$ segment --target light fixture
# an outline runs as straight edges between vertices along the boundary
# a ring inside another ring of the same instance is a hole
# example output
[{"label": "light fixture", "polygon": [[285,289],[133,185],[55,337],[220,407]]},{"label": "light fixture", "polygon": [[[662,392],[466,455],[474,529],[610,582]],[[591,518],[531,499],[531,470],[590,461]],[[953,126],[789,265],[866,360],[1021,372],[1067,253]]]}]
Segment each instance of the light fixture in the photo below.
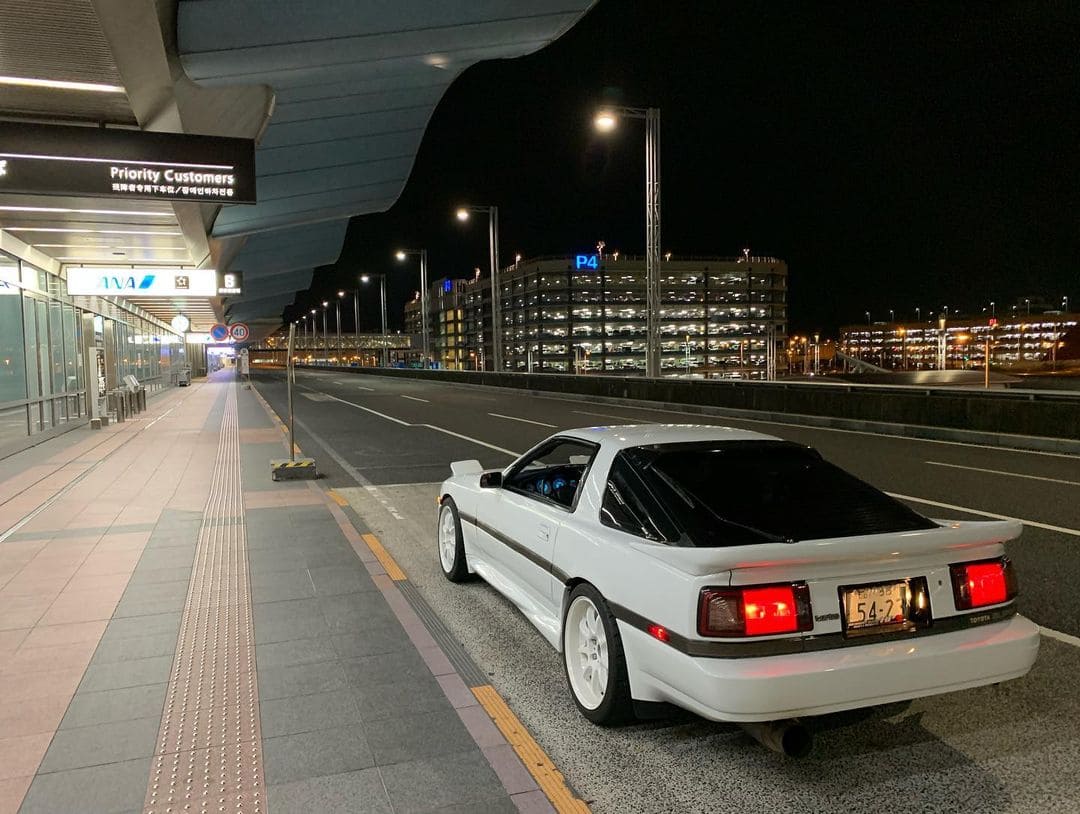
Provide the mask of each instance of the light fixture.
[{"label": "light fixture", "polygon": [[396,260],[400,261],[404,261],[407,256],[405,251],[399,250],[395,253]]},{"label": "light fixture", "polygon": [[190,328],[190,321],[184,314],[177,314],[171,321],[171,327],[178,333],[184,333]]},{"label": "light fixture", "polygon": [[364,274],[359,277],[361,282],[366,284],[370,281],[370,277],[368,274]]},{"label": "light fixture", "polygon": [[95,83],[41,79],[24,77],[0,76],[0,85],[8,85],[43,88],[108,93],[124,93],[125,89],[121,86]]},{"label": "light fixture", "polygon": [[182,233],[178,231],[149,231],[113,229],[92,229],[48,227],[5,227],[5,231],[12,232],[70,233],[87,234],[121,234],[182,237]]},{"label": "light fixture", "polygon": [[340,298],[344,297],[346,293],[344,290],[339,290],[336,295]]},{"label": "light fixture", "polygon": [[323,300],[322,305],[324,308],[328,307],[329,303],[328,301],[324,301]]},{"label": "light fixture", "polygon": [[135,210],[84,209],[57,207],[2,205],[0,211],[55,213],[76,213],[114,215],[146,217],[161,217],[174,218],[175,214],[171,212],[159,212]]},{"label": "light fixture", "polygon": [[617,117],[610,111],[602,110],[594,117],[594,125],[596,129],[602,132],[609,132],[615,129],[617,125]]},{"label": "light fixture", "polygon": [[465,221],[469,220],[470,216],[470,212],[465,208],[459,208],[456,212],[456,216],[459,221]]}]

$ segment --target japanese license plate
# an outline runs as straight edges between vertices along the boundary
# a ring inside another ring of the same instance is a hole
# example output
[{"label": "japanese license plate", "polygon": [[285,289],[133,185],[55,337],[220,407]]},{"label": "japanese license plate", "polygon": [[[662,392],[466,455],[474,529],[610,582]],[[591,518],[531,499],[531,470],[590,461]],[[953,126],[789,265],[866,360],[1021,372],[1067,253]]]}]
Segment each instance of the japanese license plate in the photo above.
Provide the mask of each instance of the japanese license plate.
[{"label": "japanese license plate", "polygon": [[844,615],[844,631],[849,635],[881,633],[913,627],[914,623],[910,619],[910,609],[912,594],[908,581],[900,581],[870,585],[843,587],[842,592]]}]

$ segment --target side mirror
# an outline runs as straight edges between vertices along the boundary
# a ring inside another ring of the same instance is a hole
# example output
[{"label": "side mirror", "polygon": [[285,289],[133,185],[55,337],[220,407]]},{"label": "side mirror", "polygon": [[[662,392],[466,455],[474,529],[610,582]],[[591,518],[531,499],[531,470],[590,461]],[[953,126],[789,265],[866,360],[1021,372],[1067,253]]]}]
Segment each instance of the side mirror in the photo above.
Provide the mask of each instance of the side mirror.
[{"label": "side mirror", "polygon": [[498,488],[502,486],[502,471],[492,471],[490,472],[486,472],[481,475],[479,484],[481,488]]}]

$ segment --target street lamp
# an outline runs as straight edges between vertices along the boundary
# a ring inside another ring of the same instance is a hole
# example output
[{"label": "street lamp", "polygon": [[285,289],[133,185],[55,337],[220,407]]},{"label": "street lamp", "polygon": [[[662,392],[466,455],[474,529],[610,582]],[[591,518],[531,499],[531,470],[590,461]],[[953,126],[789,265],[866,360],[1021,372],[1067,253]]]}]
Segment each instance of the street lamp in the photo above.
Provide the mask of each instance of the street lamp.
[{"label": "street lamp", "polygon": [[488,214],[489,236],[489,259],[491,278],[491,317],[492,321],[493,369],[500,372],[503,368],[501,300],[501,286],[499,278],[499,239],[498,206],[461,206],[456,212],[457,219],[462,222],[468,222],[472,213],[484,213]]},{"label": "street lamp", "polygon": [[316,320],[317,309],[312,308],[310,312],[311,326],[311,339],[309,351],[314,349],[316,345],[317,329],[317,318]]},{"label": "street lamp", "polygon": [[322,308],[323,334],[323,340],[324,352],[327,364],[329,364],[329,346],[327,320],[327,310],[329,305],[329,301],[322,301]]},{"label": "street lamp", "polygon": [[359,279],[361,283],[366,284],[370,282],[373,276],[379,277],[380,291],[381,332],[382,334],[383,344],[381,357],[382,357],[382,367],[389,367],[388,354],[389,350],[387,346],[387,320],[386,301],[385,274],[380,273],[375,275],[367,274],[362,274]]},{"label": "street lamp", "polygon": [[[399,262],[404,262],[409,256],[416,255],[420,257],[421,314],[421,339],[423,359],[423,366],[427,369],[429,362],[428,297],[427,266],[427,249],[417,250],[398,250],[394,255]],[[384,334],[385,332],[385,317],[384,319]]]},{"label": "street lamp", "polygon": [[336,293],[338,298],[335,304],[336,308],[336,326],[338,351],[339,359],[343,355],[342,350],[341,312],[341,301],[346,293],[344,290],[340,290]]},{"label": "street lamp", "polygon": [[598,111],[594,119],[595,128],[601,132],[610,132],[616,128],[619,117],[644,119],[646,124],[645,151],[646,178],[645,187],[646,237],[645,245],[647,297],[646,377],[658,377],[660,372],[660,274],[661,213],[660,160],[660,109],[653,107],[642,108],[605,106]]}]

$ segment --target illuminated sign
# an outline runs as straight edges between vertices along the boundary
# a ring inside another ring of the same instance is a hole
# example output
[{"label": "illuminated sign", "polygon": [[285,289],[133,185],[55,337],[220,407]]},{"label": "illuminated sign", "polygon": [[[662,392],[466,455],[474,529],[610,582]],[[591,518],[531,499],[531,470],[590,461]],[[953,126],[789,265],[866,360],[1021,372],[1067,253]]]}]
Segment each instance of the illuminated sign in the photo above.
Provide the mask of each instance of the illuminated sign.
[{"label": "illuminated sign", "polygon": [[229,295],[240,295],[242,292],[242,281],[243,277],[242,272],[228,272],[219,274],[217,294],[220,296]]},{"label": "illuminated sign", "polygon": [[599,256],[596,254],[577,254],[575,257],[575,269],[599,269]]},{"label": "illuminated sign", "polygon": [[453,287],[452,279],[446,279],[443,284],[443,291],[448,293],[452,291]]},{"label": "illuminated sign", "polygon": [[238,203],[255,203],[254,145],[252,140],[110,128],[95,128],[9,122],[0,122],[0,192]]},{"label": "illuminated sign", "polygon": [[202,297],[215,296],[217,291],[217,272],[212,269],[148,268],[138,269],[103,267],[67,267],[68,292],[73,295],[89,295],[123,297]]}]

